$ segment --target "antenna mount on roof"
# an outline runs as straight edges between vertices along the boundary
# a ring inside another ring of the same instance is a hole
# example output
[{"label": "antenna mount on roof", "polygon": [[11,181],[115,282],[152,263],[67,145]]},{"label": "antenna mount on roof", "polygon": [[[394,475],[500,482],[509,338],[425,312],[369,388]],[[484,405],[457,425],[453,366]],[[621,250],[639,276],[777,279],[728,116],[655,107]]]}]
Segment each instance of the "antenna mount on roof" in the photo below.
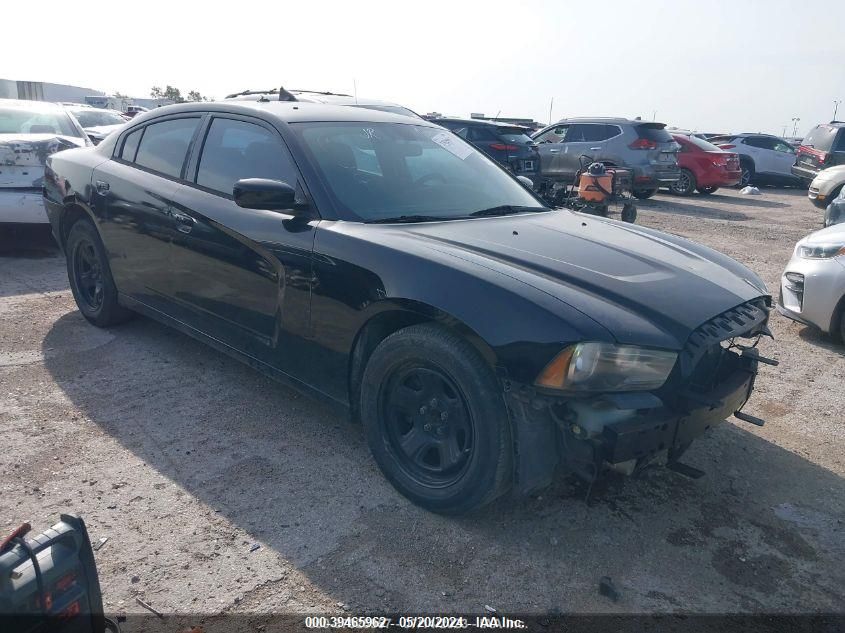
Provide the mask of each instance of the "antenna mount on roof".
[{"label": "antenna mount on roof", "polygon": [[297,101],[297,98],[291,93],[286,90],[280,86],[278,93],[278,101]]}]

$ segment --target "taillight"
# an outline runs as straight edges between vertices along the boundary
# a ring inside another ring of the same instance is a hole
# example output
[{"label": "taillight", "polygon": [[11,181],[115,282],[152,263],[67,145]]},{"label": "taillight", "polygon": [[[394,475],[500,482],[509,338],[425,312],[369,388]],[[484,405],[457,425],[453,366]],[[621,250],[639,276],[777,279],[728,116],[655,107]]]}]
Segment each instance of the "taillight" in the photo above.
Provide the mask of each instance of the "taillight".
[{"label": "taillight", "polygon": [[490,148],[495,150],[502,151],[514,151],[518,149],[518,146],[498,143],[490,144]]},{"label": "taillight", "polygon": [[733,149],[737,146],[736,145],[730,144],[726,144],[722,145],[719,145],[720,148],[724,150]]},{"label": "taillight", "polygon": [[649,139],[640,138],[630,144],[629,147],[630,149],[641,150],[647,150],[656,149],[657,143]]},{"label": "taillight", "polygon": [[818,157],[821,164],[825,164],[828,156],[828,152],[819,152],[819,153]]}]

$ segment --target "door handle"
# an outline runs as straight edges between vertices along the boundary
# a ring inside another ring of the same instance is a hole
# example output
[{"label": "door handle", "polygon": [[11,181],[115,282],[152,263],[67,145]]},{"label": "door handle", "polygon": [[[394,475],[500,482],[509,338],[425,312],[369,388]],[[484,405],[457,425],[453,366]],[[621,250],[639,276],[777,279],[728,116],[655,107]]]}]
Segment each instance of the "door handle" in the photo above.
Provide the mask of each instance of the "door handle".
[{"label": "door handle", "polygon": [[99,180],[94,182],[95,188],[98,193],[104,194],[109,191],[110,187],[109,183],[105,181]]},{"label": "door handle", "polygon": [[549,149],[549,153],[559,153],[560,150],[558,149]]},{"label": "door handle", "polygon": [[592,151],[597,151],[601,150],[601,147],[590,147],[589,149]]}]

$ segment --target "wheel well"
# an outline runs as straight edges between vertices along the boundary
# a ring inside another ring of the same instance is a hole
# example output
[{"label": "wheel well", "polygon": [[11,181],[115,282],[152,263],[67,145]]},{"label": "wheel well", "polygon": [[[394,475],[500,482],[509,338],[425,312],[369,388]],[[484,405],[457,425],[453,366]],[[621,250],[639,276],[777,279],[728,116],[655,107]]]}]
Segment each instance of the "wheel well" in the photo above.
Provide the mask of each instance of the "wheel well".
[{"label": "wheel well", "polygon": [[754,160],[750,157],[744,155],[740,155],[740,165],[745,164],[750,166],[751,168],[756,170]]},{"label": "wheel well", "polygon": [[64,249],[71,227],[78,221],[89,217],[87,213],[78,205],[74,204],[69,204],[61,215],[60,230],[61,245]]},{"label": "wheel well", "polygon": [[828,331],[832,336],[838,336],[839,329],[841,320],[845,311],[845,294],[840,299],[832,313],[831,322]]},{"label": "wheel well", "polygon": [[350,402],[353,418],[357,421],[359,414],[360,386],[364,370],[372,353],[385,338],[404,328],[422,323],[438,323],[467,339],[470,343],[493,368],[495,364],[495,356],[492,351],[478,335],[460,321],[426,306],[421,306],[421,310],[405,309],[390,310],[377,314],[365,323],[356,336],[350,356],[348,375]]}]

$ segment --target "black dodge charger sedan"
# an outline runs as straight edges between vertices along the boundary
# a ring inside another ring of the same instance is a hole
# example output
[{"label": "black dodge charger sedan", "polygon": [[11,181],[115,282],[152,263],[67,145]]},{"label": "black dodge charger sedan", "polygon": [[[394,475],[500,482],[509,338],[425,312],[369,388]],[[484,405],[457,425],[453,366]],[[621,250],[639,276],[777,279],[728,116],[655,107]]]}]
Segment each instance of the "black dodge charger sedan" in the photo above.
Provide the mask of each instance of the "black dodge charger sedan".
[{"label": "black dodge charger sedan", "polygon": [[629,224],[548,208],[507,171],[455,135],[425,121],[377,111],[297,102],[229,102],[175,105],[140,115],[97,147],[62,151],[48,159],[44,196],[54,235],[66,254],[70,284],[81,313],[94,325],[107,328],[139,313],[168,324],[298,388],[333,402],[362,422],[371,451],[386,477],[409,499],[435,512],[460,513],[482,506],[511,489],[525,493],[550,482],[555,473],[571,472],[592,481],[608,468],[629,472],[650,463],[674,464],[698,434],[742,408],[751,393],[760,357],[752,346],[767,332],[770,297],[758,276],[730,258],[687,240]]}]

